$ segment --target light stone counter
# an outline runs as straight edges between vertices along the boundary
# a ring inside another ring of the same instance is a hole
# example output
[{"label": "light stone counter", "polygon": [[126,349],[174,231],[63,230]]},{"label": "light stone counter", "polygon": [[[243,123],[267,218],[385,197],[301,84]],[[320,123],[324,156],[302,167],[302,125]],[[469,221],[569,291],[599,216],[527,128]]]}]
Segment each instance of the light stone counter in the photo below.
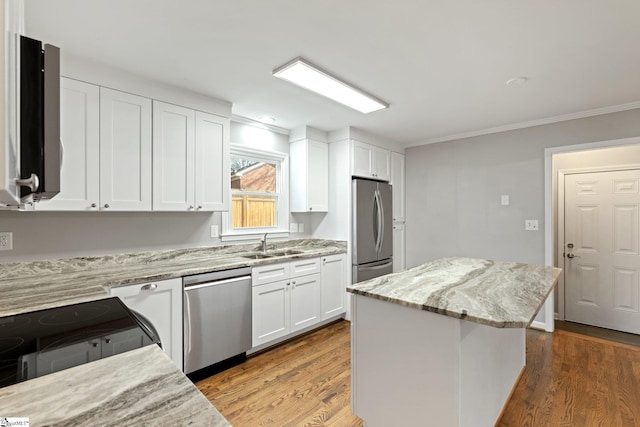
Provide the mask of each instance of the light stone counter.
[{"label": "light stone counter", "polygon": [[2,298],[0,316],[5,316],[108,297],[104,288],[175,278],[196,274],[242,267],[269,264],[301,258],[316,257],[346,252],[346,242],[315,239],[302,239],[274,243],[269,245],[269,253],[288,250],[294,250],[302,253],[292,255],[272,257],[263,259],[247,259],[241,255],[258,252],[255,244],[157,251],[90,257],[82,257],[54,260],[0,264],[0,294]]},{"label": "light stone counter", "polygon": [[562,270],[558,268],[510,262],[501,262],[482,259],[462,258],[444,258],[407,270],[348,286],[346,290],[352,293],[490,326],[502,328],[523,328],[528,326],[534,318],[557,281]]},{"label": "light stone counter", "polygon": [[[62,425],[67,426],[107,425],[174,426],[192,425],[203,426],[229,426],[228,422],[178,369],[159,347],[152,345],[0,389],[0,417],[29,417],[32,426]],[[8,316],[21,313],[109,297],[106,288],[186,276],[200,273],[281,262],[299,258],[316,257],[346,252],[346,242],[312,239],[270,243],[268,253],[289,250],[299,251],[299,254],[249,260],[241,255],[258,251],[255,244],[158,251],[114,255],[0,264],[0,316]]]},{"label": "light stone counter", "polygon": [[156,344],[141,348],[0,389],[0,417],[29,417],[30,425],[35,427],[56,426],[169,426],[173,427],[184,426],[222,427],[231,425],[200,392],[174,365],[165,353]]}]

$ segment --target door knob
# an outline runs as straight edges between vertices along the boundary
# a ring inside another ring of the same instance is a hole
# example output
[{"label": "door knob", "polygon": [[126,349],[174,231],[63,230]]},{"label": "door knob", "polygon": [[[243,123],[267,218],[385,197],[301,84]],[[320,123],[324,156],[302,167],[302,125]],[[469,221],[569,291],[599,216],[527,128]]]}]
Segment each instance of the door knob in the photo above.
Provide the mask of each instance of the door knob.
[{"label": "door knob", "polygon": [[567,254],[567,258],[568,258],[572,259],[576,257],[581,257],[573,254],[574,253],[571,253],[571,252]]}]

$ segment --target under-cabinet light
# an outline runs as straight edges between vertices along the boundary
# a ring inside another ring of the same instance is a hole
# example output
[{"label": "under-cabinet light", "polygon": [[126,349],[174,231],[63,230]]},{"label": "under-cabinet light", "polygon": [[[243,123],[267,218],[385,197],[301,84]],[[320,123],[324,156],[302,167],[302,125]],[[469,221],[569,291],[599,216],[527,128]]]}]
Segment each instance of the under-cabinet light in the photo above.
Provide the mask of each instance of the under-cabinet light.
[{"label": "under-cabinet light", "polygon": [[302,58],[299,57],[272,71],[274,76],[329,98],[335,101],[366,114],[378,110],[388,108],[388,104],[341,80],[333,76],[327,72],[312,64]]}]

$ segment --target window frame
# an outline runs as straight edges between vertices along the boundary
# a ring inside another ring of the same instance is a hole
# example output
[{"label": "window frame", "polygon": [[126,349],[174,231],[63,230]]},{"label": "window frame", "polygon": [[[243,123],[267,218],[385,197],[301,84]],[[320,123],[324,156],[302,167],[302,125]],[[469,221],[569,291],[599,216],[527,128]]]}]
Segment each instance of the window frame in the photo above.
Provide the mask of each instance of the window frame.
[{"label": "window frame", "polygon": [[[222,213],[222,228],[221,241],[246,240],[253,240],[267,233],[272,237],[277,238],[281,237],[285,238],[289,236],[289,154],[280,152],[260,150],[231,142],[229,154],[230,157],[241,157],[251,160],[268,162],[276,164],[276,187],[277,201],[276,209],[277,227],[266,227],[244,228],[234,229],[232,223],[232,203],[229,204],[229,210]],[[229,181],[229,198],[232,198],[233,192]],[[225,173],[230,173],[229,169]]]}]

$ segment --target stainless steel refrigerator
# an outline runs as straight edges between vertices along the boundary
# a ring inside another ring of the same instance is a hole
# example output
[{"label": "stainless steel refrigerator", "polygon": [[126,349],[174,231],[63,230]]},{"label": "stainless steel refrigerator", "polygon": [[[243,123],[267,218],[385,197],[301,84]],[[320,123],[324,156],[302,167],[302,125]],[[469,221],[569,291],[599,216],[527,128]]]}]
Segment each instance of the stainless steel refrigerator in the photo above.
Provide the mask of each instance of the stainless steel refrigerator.
[{"label": "stainless steel refrigerator", "polygon": [[355,283],[392,273],[393,264],[392,257],[393,246],[392,241],[392,187],[388,183],[362,179],[352,179],[353,205],[353,230],[352,265],[353,271],[352,282]]}]

